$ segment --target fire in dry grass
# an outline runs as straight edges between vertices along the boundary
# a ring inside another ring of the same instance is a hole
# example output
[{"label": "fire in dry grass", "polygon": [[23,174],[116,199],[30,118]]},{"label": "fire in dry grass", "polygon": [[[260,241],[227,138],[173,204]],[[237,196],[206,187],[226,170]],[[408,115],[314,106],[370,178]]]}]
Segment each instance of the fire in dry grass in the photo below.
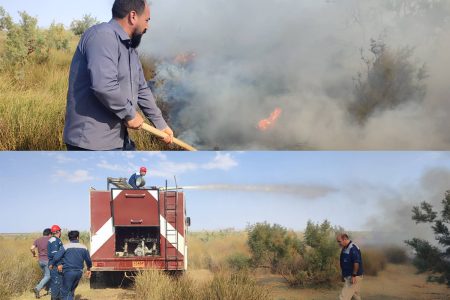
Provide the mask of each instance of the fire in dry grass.
[{"label": "fire in dry grass", "polygon": [[277,107],[270,115],[268,118],[260,120],[258,123],[258,129],[261,131],[265,131],[273,127],[280,116],[282,112],[282,109]]}]

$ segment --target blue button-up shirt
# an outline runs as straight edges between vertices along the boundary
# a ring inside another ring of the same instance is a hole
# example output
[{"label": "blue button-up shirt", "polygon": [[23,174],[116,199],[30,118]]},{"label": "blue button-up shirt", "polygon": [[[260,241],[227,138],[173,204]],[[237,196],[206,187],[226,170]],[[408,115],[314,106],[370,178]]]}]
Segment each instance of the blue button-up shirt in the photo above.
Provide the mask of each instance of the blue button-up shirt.
[{"label": "blue button-up shirt", "polygon": [[80,40],[73,58],[70,70],[64,136],[64,142],[70,145],[92,150],[108,150],[122,148],[126,129],[123,124],[123,120],[132,120],[135,116],[138,105],[146,117],[150,119],[158,129],[165,129],[167,125],[145,80],[141,63],[136,49],[130,47],[130,38],[118,22],[113,19],[109,22],[96,25],[87,30]]}]

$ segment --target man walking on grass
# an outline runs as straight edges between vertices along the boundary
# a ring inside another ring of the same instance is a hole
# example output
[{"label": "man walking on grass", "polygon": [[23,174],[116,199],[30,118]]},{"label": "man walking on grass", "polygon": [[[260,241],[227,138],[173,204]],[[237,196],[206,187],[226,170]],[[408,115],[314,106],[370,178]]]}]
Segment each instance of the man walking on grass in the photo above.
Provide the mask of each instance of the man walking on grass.
[{"label": "man walking on grass", "polygon": [[134,150],[134,143],[130,140],[127,129],[139,129],[145,121],[137,109],[140,108],[146,117],[152,121],[156,127],[169,135],[163,140],[167,143],[173,143],[173,132],[164,119],[145,80],[142,66],[136,49],[139,45],[142,37],[149,27],[150,15],[150,9],[146,0],[115,0],[112,9],[112,20],[107,23],[98,24],[88,29],[81,38],[73,58],[70,70],[64,133],[63,137],[68,150]]},{"label": "man walking on grass", "polygon": [[352,242],[347,234],[341,233],[336,238],[338,243],[342,249],[340,256],[340,264],[342,272],[342,279],[344,283],[343,288],[339,297],[340,300],[352,300],[350,299],[361,300],[360,292],[361,286],[361,282],[363,278],[363,268],[361,252],[358,246]]},{"label": "man walking on grass", "polygon": [[[51,236],[51,228],[46,228],[43,232],[43,236],[35,240],[33,244],[30,249],[30,250],[34,257],[38,258],[39,265],[42,270],[44,275],[40,282],[36,286],[33,290],[36,298],[39,299],[40,297],[40,291],[45,287],[46,287],[50,279],[50,271],[48,267],[48,242]],[[37,254],[36,252],[37,249]]]},{"label": "man walking on grass", "polygon": [[89,279],[91,272],[92,263],[87,247],[79,243],[79,231],[71,231],[68,233],[69,243],[63,246],[63,250],[58,253],[55,257],[55,262],[62,262],[63,281],[61,290],[62,298],[64,300],[74,300],[75,291],[83,274],[84,263],[86,263],[87,269],[86,275]]}]

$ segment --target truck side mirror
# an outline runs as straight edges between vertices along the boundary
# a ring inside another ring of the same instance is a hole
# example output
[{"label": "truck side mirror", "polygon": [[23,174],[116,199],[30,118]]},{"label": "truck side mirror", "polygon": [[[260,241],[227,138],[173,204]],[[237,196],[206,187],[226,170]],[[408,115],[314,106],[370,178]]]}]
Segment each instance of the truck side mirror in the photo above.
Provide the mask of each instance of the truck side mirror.
[{"label": "truck side mirror", "polygon": [[184,222],[186,222],[186,226],[189,227],[191,226],[191,218],[190,217],[186,217],[186,221]]}]

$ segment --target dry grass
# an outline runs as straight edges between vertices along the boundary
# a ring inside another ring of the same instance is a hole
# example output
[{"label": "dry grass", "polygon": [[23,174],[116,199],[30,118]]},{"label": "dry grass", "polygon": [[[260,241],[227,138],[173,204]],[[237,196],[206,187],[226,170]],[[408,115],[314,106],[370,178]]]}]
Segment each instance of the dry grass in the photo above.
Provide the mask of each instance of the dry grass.
[{"label": "dry grass", "polygon": [[14,297],[30,290],[35,286],[40,279],[41,271],[35,258],[33,258],[29,250],[33,242],[33,238],[30,236],[0,236],[0,299],[13,299]]},{"label": "dry grass", "polygon": [[381,249],[373,248],[369,248],[362,251],[365,251],[362,253],[363,259],[363,264],[364,272],[366,275],[377,276],[380,271],[384,270],[387,264],[387,258],[383,250]]},{"label": "dry grass", "polygon": [[[30,64],[20,68],[12,68],[8,65],[0,74],[0,150],[66,150],[62,138],[64,123],[69,70],[71,61],[77,42],[77,38],[73,38],[71,42],[70,51],[56,50],[51,50],[49,62],[41,64]],[[178,148],[168,146],[155,137],[141,131],[131,133],[139,150],[177,150]],[[0,52],[2,54],[5,35],[0,31]],[[148,62],[150,66],[146,66],[146,73],[151,74],[152,63]]]},{"label": "dry grass", "polygon": [[233,255],[240,254],[250,256],[250,251],[247,245],[247,233],[230,230],[224,230],[217,232],[205,232],[191,233],[189,236],[189,267],[193,269],[208,269],[212,271],[226,270],[229,268],[227,260]]},{"label": "dry grass", "polygon": [[176,278],[171,277],[159,271],[146,271],[139,274],[135,279],[136,299],[169,300],[185,300],[209,299],[232,300],[247,300],[270,299],[270,289],[258,285],[255,279],[245,272],[233,273],[228,273],[222,272],[215,274],[212,280],[204,283],[200,283],[192,279],[186,275]]}]

